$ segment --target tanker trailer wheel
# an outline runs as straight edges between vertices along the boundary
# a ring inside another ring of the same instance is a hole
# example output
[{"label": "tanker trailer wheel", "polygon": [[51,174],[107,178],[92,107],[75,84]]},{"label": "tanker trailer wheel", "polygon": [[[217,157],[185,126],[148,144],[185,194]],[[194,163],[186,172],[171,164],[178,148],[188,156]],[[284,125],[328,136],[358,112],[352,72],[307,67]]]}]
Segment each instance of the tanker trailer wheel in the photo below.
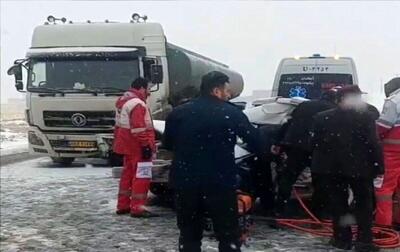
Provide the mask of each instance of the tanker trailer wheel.
[{"label": "tanker trailer wheel", "polygon": [[75,159],[76,158],[70,157],[51,157],[51,158],[53,162],[53,163],[66,166],[70,166],[72,164]]}]

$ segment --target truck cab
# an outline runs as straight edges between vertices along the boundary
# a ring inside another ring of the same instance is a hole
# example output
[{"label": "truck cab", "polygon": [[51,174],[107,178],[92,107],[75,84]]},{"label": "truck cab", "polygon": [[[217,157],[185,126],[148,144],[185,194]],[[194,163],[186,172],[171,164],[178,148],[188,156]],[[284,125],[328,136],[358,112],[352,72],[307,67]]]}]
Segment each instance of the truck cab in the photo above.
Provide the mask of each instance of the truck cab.
[{"label": "truck cab", "polygon": [[[54,161],[67,164],[79,157],[106,157],[110,154],[115,120],[115,100],[129,89],[132,82],[140,76],[150,80],[153,92],[148,101],[153,119],[163,120],[172,109],[182,101],[195,97],[198,93],[201,76],[209,71],[219,70],[228,74],[231,78],[235,96],[239,95],[243,87],[243,80],[240,74],[230,70],[226,65],[168,43],[161,24],[139,21],[138,15],[134,14],[130,23],[104,22],[95,22],[77,23],[60,19],[63,23],[57,23],[52,15],[45,24],[36,27],[33,33],[31,46],[28,50],[24,59],[17,60],[7,73],[15,76],[17,90],[26,93],[26,119],[29,125],[28,139],[30,153],[50,156]],[[23,71],[28,78],[23,80]]]},{"label": "truck cab", "polygon": [[168,108],[166,96],[169,90],[165,84],[168,80],[165,44],[166,40],[161,25],[154,23],[91,23],[47,24],[35,28],[30,49],[26,52],[26,59],[16,61],[10,72],[16,76],[16,86],[18,90],[23,90],[22,75],[22,68],[26,69],[27,76],[26,89],[26,118],[29,125],[28,139],[30,153],[47,155],[58,161],[65,163],[71,162],[74,158],[96,156],[98,152],[97,138],[99,134],[112,134],[115,121],[114,105],[117,97],[130,87],[131,82],[139,76],[145,77],[151,80],[155,91],[149,101],[151,105],[152,112],[155,117],[162,117]]},{"label": "truck cab", "polygon": [[318,99],[321,95],[321,93],[335,86],[340,86],[358,84],[358,80],[356,68],[353,59],[348,57],[325,57],[315,53],[312,57],[302,57],[286,58],[282,59],[277,69],[273,85],[272,96],[279,96],[288,98],[299,97],[310,99]]}]

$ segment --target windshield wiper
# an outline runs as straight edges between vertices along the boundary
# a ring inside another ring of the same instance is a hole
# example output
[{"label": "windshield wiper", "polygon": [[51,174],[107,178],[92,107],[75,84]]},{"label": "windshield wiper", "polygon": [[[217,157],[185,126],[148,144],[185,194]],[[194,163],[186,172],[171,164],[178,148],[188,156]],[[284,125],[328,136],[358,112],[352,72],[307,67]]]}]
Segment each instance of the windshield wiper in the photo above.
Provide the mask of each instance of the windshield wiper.
[{"label": "windshield wiper", "polygon": [[31,87],[30,86],[29,91],[34,91],[50,93],[59,93],[63,95],[65,94],[65,92],[61,90],[53,88],[43,87]]},{"label": "windshield wiper", "polygon": [[82,88],[84,89],[64,89],[62,90],[66,93],[90,93],[96,96],[97,96],[98,92],[95,90],[87,88]]},{"label": "windshield wiper", "polygon": [[98,90],[102,90],[100,91],[105,92],[107,90],[119,92],[125,92],[126,90],[121,88],[113,87],[100,87],[96,89]]}]

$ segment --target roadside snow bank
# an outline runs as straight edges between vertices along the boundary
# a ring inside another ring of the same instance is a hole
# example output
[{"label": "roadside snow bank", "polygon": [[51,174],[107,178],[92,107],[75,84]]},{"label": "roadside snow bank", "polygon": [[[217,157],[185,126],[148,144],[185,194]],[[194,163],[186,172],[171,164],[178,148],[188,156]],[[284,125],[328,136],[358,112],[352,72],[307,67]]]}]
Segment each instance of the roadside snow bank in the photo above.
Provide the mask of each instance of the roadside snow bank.
[{"label": "roadside snow bank", "polygon": [[11,120],[7,121],[0,121],[0,156],[22,153],[27,152],[28,150],[27,129],[27,125],[25,121],[21,120]]}]

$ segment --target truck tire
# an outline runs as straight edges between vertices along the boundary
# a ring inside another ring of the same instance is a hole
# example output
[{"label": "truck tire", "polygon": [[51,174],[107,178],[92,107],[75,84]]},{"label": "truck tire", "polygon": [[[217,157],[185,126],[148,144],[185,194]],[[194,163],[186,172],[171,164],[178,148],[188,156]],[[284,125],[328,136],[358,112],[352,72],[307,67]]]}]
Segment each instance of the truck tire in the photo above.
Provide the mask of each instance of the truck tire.
[{"label": "truck tire", "polygon": [[115,178],[120,178],[121,176],[123,167],[113,167],[112,170],[112,177]]},{"label": "truck tire", "polygon": [[108,164],[112,167],[118,167],[123,166],[123,155],[121,155],[117,154],[113,152],[111,153],[110,154],[108,158]]},{"label": "truck tire", "polygon": [[66,166],[70,166],[73,162],[76,159],[72,157],[51,157],[51,158],[53,162],[53,163],[62,165]]}]

